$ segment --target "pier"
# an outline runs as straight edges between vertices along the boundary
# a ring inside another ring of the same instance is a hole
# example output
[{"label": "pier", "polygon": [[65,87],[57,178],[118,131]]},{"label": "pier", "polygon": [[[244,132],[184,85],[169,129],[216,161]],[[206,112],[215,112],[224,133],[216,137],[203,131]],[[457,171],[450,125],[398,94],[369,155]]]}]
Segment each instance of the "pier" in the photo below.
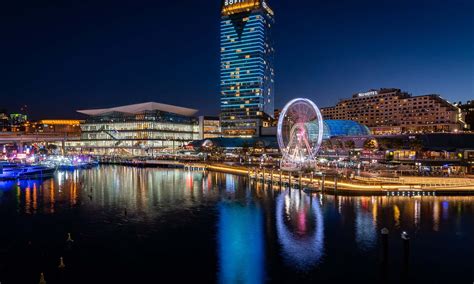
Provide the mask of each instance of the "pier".
[{"label": "pier", "polygon": [[[449,178],[413,177],[401,178],[398,183],[394,178],[389,182],[376,179],[364,179],[343,177],[342,175],[330,174],[322,172],[312,172],[308,173],[283,171],[279,169],[269,168],[247,167],[222,164],[212,164],[179,162],[171,161],[171,165],[180,167],[187,170],[214,171],[246,176],[253,182],[268,185],[275,189],[284,188],[293,188],[307,191],[349,195],[371,195],[404,196],[412,197],[421,196],[450,195],[474,195],[474,178]],[[154,165],[165,165],[166,161],[159,162]]]}]

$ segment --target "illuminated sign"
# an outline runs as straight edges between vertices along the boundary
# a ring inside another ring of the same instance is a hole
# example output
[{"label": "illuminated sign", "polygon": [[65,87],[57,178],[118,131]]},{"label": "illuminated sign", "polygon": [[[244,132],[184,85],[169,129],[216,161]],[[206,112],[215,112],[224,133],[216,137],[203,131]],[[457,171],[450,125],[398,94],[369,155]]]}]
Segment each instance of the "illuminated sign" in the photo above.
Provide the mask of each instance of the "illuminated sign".
[{"label": "illuminated sign", "polygon": [[248,0],[225,0],[224,2],[224,6],[227,6],[240,3],[246,2]]},{"label": "illuminated sign", "polygon": [[242,12],[246,11],[250,11],[254,9],[256,9],[260,7],[260,1],[262,0],[224,0],[223,3],[222,11],[223,15],[228,15]]},{"label": "illuminated sign", "polygon": [[375,95],[379,94],[378,93],[377,91],[370,91],[368,92],[362,93],[358,93],[358,97],[365,97]]}]

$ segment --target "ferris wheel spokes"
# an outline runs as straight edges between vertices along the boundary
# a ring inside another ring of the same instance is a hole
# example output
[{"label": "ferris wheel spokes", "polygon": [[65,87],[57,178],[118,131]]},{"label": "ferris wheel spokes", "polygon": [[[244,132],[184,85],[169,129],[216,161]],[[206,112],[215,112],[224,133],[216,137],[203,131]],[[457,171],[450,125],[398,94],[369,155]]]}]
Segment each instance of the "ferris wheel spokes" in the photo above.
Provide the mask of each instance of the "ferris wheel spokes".
[{"label": "ferris wheel spokes", "polygon": [[278,142],[282,154],[281,167],[285,170],[300,170],[301,168],[312,164],[321,144],[323,135],[323,125],[322,116],[316,105],[311,101],[307,99],[294,99],[287,104],[280,115],[277,132],[278,132]]}]

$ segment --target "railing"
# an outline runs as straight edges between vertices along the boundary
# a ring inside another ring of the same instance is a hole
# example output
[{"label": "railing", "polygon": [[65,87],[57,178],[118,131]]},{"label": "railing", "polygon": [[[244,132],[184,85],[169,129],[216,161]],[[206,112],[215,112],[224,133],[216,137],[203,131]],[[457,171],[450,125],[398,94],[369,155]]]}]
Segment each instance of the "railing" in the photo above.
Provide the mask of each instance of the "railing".
[{"label": "railing", "polygon": [[474,190],[474,179],[468,178],[442,178],[406,177],[392,178],[376,177],[372,178],[364,177],[355,177],[354,179],[365,182],[370,183],[382,182],[387,183],[393,183],[403,185],[418,185],[425,188],[432,188],[436,187],[440,188],[447,187],[461,187],[472,186]]}]

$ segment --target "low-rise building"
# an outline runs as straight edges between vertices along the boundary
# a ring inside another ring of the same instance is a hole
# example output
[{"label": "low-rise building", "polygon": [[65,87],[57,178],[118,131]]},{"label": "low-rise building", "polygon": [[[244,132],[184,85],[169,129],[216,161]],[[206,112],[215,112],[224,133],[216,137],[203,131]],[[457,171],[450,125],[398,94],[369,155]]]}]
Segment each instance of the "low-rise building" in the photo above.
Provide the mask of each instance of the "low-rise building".
[{"label": "low-rise building", "polygon": [[202,139],[213,138],[217,138],[222,136],[222,134],[219,117],[209,116],[199,116],[199,138]]},{"label": "low-rise building", "polygon": [[70,136],[79,135],[81,134],[81,123],[85,122],[84,120],[66,119],[46,119],[28,123],[25,132],[29,134],[33,133],[58,134],[62,134]]},{"label": "low-rise building", "polygon": [[82,133],[80,140],[67,142],[68,147],[77,151],[98,155],[143,156],[154,156],[163,153],[171,153],[192,141],[200,138],[199,120],[195,115],[198,110],[151,102],[103,109],[78,110],[78,112],[89,116],[81,126]]}]

